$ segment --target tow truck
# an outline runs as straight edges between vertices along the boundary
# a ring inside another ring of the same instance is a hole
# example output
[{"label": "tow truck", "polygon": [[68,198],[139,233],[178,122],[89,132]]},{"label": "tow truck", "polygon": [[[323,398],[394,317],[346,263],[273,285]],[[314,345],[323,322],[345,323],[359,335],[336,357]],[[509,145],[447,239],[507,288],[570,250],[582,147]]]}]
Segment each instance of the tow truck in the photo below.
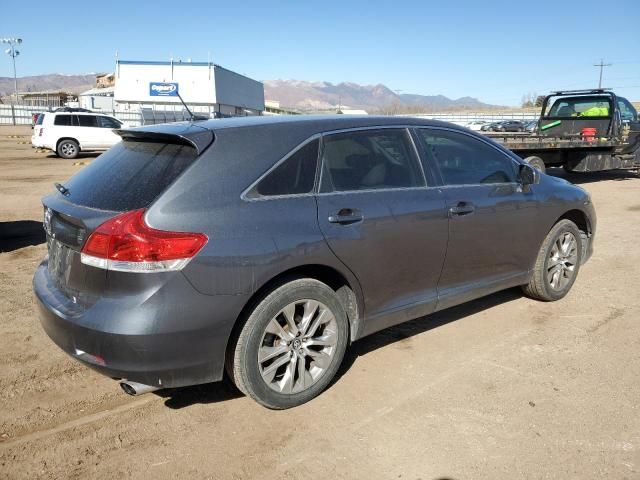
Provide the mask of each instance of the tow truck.
[{"label": "tow truck", "polygon": [[544,172],[548,166],[562,167],[569,172],[590,172],[617,169],[640,170],[640,123],[636,109],[627,99],[617,95],[609,89],[593,89],[591,90],[575,90],[555,91],[545,97],[535,131],[531,134],[500,134],[485,132],[488,136],[502,144],[536,168]]}]

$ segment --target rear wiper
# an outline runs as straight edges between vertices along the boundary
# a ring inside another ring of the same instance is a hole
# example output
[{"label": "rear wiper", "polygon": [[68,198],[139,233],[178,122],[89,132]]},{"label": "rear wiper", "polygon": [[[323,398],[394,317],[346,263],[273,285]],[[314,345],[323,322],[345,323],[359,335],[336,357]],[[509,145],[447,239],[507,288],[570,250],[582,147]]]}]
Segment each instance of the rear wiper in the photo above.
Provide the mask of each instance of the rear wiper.
[{"label": "rear wiper", "polygon": [[67,196],[70,194],[70,190],[60,183],[54,183],[54,185],[59,192],[64,195]]}]

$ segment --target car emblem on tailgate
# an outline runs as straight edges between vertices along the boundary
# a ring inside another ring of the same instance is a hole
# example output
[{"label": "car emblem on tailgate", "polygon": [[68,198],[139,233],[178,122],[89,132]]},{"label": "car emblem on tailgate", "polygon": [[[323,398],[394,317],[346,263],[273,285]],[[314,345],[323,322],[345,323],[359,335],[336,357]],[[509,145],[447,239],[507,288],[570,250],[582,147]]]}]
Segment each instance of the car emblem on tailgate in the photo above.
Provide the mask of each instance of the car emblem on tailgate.
[{"label": "car emblem on tailgate", "polygon": [[43,225],[45,231],[48,235],[53,236],[53,233],[51,227],[52,210],[50,208],[46,207],[45,206]]}]

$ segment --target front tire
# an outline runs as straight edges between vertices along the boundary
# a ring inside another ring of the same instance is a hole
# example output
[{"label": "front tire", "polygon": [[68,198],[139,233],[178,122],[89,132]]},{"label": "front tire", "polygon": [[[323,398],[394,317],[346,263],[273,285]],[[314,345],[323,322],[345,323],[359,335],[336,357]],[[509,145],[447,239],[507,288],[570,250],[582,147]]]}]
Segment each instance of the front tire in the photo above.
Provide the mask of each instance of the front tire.
[{"label": "front tire", "polygon": [[348,321],[346,313],[334,291],[325,284],[316,280],[305,278],[291,281],[273,290],[251,312],[239,333],[234,348],[228,355],[227,371],[239,390],[267,408],[284,409],[300,405],[319,395],[330,383],[342,362],[348,341]]},{"label": "front tire", "polygon": [[550,231],[543,242],[538,255],[530,282],[523,287],[524,293],[532,298],[544,301],[555,301],[564,297],[570,290],[578,274],[582,259],[582,252],[581,233],[576,224],[569,220],[563,219],[556,224]]},{"label": "front tire", "polygon": [[66,159],[73,159],[77,157],[80,151],[79,144],[74,140],[66,139],[59,142],[58,146],[56,151],[59,156]]}]

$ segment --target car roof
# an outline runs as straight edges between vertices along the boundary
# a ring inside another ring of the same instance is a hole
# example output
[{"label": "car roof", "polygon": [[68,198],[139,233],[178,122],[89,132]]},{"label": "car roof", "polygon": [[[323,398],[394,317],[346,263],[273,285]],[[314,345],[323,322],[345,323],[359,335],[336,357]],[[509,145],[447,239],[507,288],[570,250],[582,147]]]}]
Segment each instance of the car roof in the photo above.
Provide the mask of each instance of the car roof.
[{"label": "car roof", "polygon": [[89,115],[100,116],[104,116],[108,117],[113,118],[112,116],[107,114],[95,112],[77,112],[73,111],[69,112],[63,111],[59,111],[61,112],[44,112],[42,113],[46,113],[58,115],[79,115],[84,116]]},{"label": "car roof", "polygon": [[122,130],[123,134],[130,134],[134,136],[142,136],[146,133],[152,134],[173,135],[188,139],[193,136],[200,136],[205,131],[213,132],[234,129],[246,129],[268,127],[287,130],[293,128],[310,136],[318,133],[356,128],[402,126],[427,126],[444,127],[465,131],[469,130],[454,124],[435,120],[404,116],[336,115],[295,115],[238,117],[221,119],[200,120],[189,122],[178,122],[145,126]]}]

